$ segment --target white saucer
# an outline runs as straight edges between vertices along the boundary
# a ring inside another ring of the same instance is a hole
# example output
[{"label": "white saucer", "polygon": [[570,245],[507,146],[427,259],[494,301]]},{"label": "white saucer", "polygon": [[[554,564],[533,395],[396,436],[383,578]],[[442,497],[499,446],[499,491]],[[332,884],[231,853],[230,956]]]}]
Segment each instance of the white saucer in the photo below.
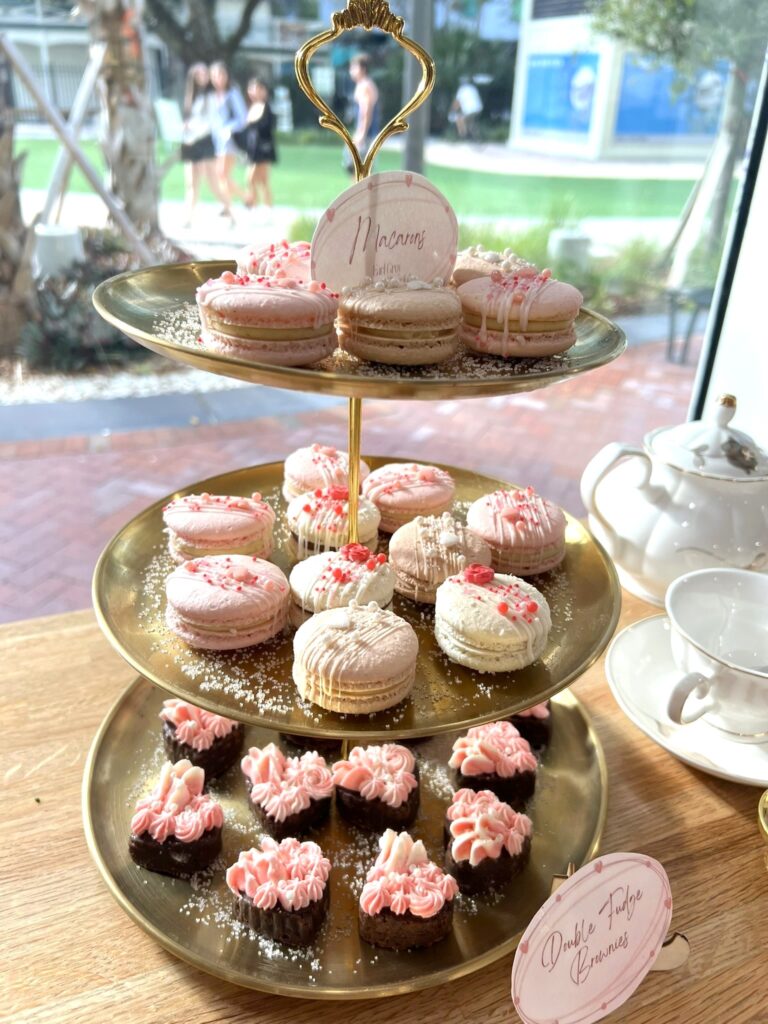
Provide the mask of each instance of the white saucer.
[{"label": "white saucer", "polygon": [[608,683],[619,706],[629,719],[650,738],[685,763],[717,777],[749,785],[768,787],[768,743],[740,743],[702,720],[683,726],[675,724],[666,714],[666,698],[680,674],[673,661],[669,641],[670,626],[666,614],[644,619],[628,627],[615,637],[608,650],[605,666]]}]

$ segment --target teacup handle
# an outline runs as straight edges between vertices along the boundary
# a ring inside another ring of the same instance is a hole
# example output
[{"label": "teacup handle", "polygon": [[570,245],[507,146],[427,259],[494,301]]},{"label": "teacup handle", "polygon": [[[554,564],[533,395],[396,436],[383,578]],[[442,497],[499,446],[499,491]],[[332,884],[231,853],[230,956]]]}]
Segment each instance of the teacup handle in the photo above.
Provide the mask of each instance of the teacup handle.
[{"label": "teacup handle", "polygon": [[[704,699],[710,691],[710,682],[699,673],[693,672],[686,675],[676,683],[668,699],[667,712],[669,716],[675,723],[683,725],[690,724],[698,719],[708,712],[714,709],[715,705],[712,701],[705,702]],[[701,703],[686,713],[685,706],[688,698],[692,693]]]}]

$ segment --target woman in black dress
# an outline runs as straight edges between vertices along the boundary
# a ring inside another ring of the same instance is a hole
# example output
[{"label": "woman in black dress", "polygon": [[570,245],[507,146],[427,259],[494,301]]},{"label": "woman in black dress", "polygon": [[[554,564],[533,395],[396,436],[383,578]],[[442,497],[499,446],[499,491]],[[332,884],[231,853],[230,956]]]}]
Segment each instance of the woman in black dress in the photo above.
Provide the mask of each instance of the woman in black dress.
[{"label": "woman in black dress", "polygon": [[246,127],[235,140],[246,153],[249,163],[246,205],[251,206],[257,205],[261,200],[270,212],[273,204],[270,182],[270,167],[277,159],[274,137],[276,118],[270,104],[269,88],[263,80],[255,78],[249,81],[247,91],[249,106]]}]

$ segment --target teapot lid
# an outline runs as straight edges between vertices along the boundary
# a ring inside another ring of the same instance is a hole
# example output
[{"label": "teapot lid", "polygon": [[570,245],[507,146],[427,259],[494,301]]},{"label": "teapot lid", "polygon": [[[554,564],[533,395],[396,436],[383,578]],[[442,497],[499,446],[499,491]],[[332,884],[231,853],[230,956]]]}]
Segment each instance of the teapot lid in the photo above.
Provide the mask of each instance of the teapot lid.
[{"label": "teapot lid", "polygon": [[646,436],[646,445],[652,455],[681,470],[719,479],[739,481],[768,479],[768,456],[751,437],[730,427],[730,422],[735,415],[737,402],[734,395],[725,394],[720,396],[705,418],[673,427],[655,430]]}]

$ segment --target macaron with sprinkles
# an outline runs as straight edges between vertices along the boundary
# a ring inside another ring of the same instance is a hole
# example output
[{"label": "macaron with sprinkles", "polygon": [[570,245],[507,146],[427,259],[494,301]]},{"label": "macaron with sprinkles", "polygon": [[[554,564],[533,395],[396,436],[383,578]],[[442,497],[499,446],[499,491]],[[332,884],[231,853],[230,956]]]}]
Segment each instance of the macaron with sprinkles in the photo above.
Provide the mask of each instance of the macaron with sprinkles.
[{"label": "macaron with sprinkles", "polygon": [[[346,487],[332,486],[298,496],[289,503],[286,513],[286,520],[291,533],[289,547],[298,560],[319,552],[339,549],[349,542],[349,492]],[[375,505],[361,496],[358,500],[357,523],[359,543],[375,548],[377,543],[380,514]]]},{"label": "macaron with sprinkles", "polygon": [[538,495],[531,486],[524,489],[498,490],[475,501],[468,510],[467,521],[469,528],[490,546],[493,566],[497,571],[525,577],[550,571],[558,566],[565,556],[566,548],[565,540],[566,524],[565,514],[556,504]]},{"label": "macaron with sprinkles", "polygon": [[[310,446],[299,448],[287,456],[284,465],[283,497],[288,501],[302,494],[324,487],[337,486],[348,487],[349,457],[348,453],[331,446],[314,443]],[[361,459],[359,463],[359,482],[363,481],[370,471],[368,465]]]},{"label": "macaron with sprinkles", "polygon": [[237,273],[241,275],[262,276],[274,276],[280,271],[302,283],[312,280],[310,265],[310,243],[306,241],[290,242],[284,238],[281,242],[258,246],[250,245],[240,250],[237,256]]},{"label": "macaron with sprinkles", "polygon": [[177,563],[196,558],[220,554],[239,554],[268,559],[273,549],[273,532],[275,513],[258,491],[249,497],[239,496],[213,495],[205,493],[181,496],[163,507],[163,518],[168,536],[169,552]]},{"label": "macaron with sprinkles", "polygon": [[362,484],[362,494],[377,507],[381,515],[380,529],[387,533],[394,533],[397,529],[417,516],[436,516],[450,510],[455,494],[455,482],[447,471],[436,466],[414,463],[390,463],[382,466],[372,472]]},{"label": "macaron with sprinkles", "polygon": [[395,578],[386,554],[377,554],[361,543],[346,544],[337,551],[330,551],[311,556],[295,565],[289,576],[292,600],[289,619],[293,625],[299,626],[311,615],[331,608],[344,607],[355,601],[360,604],[376,603],[380,608],[388,607],[392,602]]},{"label": "macaron with sprinkles", "polygon": [[476,278],[487,278],[495,271],[500,271],[505,274],[516,274],[521,277],[535,277],[538,272],[536,266],[518,255],[510,248],[499,251],[485,249],[481,243],[459,251],[451,280],[456,287]]}]

